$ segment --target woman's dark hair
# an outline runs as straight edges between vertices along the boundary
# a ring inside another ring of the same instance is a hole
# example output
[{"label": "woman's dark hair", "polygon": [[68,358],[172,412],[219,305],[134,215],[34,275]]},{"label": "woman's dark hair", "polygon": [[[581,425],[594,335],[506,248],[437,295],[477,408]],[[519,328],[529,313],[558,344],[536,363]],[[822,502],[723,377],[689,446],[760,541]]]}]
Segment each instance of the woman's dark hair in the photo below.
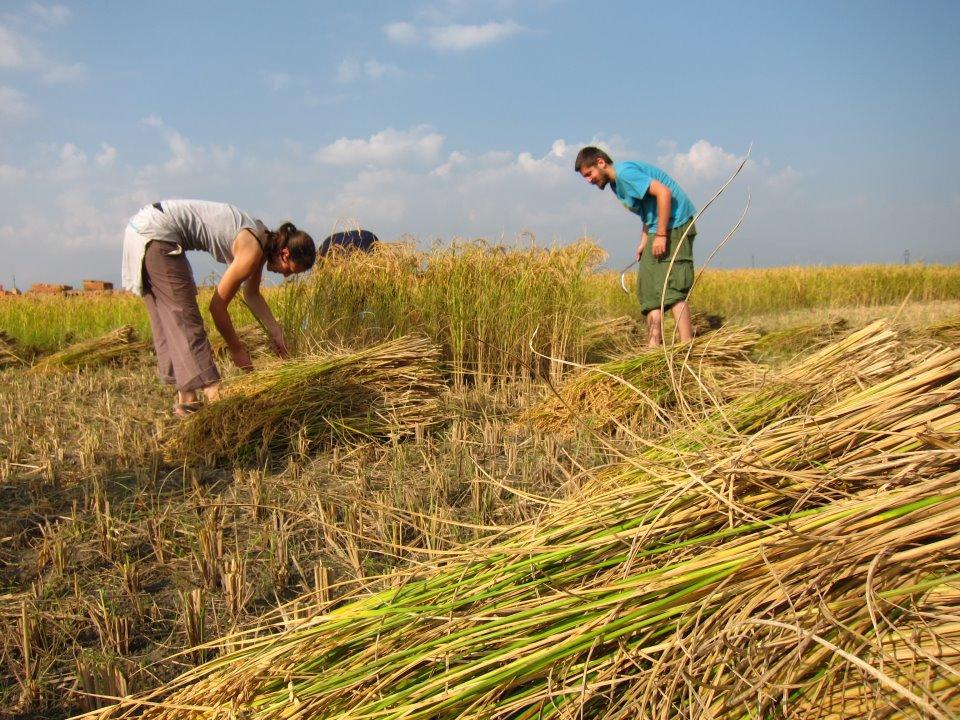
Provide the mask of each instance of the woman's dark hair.
[{"label": "woman's dark hair", "polygon": [[285,222],[275,231],[266,231],[267,238],[264,253],[269,259],[274,260],[281,250],[285,248],[289,250],[291,260],[301,272],[314,266],[317,254],[315,244],[311,236],[302,230],[298,230],[292,222]]}]

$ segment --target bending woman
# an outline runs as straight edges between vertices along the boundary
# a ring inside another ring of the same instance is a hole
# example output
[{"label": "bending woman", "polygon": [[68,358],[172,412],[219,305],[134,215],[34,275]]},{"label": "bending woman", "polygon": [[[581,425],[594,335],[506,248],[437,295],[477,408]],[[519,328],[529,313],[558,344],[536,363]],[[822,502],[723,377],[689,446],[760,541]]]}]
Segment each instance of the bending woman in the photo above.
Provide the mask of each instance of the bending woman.
[{"label": "bending woman", "polygon": [[200,392],[210,401],[218,398],[220,377],[197,305],[197,288],[184,250],[203,250],[227,267],[211,299],[209,311],[227,346],[234,364],[247,371],[253,369],[249,354],[239,338],[228,313],[228,305],[242,285],[246,303],[268,333],[278,356],[287,357],[287,349],[282,331],[260,291],[263,267],[286,276],[308,270],[315,263],[316,251],[312,238],[289,222],[270,232],[261,222],[229,204],[194,200],[167,200],[143,207],[130,221],[124,235],[122,279],[124,288],[143,297],[149,314],[162,382],[176,386],[178,395],[173,411],[182,416],[200,408]]}]

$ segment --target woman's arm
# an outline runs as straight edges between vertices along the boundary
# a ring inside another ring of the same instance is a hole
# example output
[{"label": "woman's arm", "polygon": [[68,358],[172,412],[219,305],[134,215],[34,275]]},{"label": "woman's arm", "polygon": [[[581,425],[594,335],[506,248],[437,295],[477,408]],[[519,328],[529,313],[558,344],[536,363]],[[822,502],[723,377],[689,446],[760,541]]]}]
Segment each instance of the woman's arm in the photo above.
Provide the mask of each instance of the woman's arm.
[{"label": "woman's arm", "polygon": [[209,306],[211,316],[218,330],[224,339],[235,364],[243,370],[252,370],[252,363],[248,353],[238,336],[229,315],[228,306],[243,283],[263,266],[263,254],[254,236],[248,230],[242,230],[235,239],[233,245],[234,259],[228,266],[215,290]]},{"label": "woman's arm", "polygon": [[260,264],[243,284],[244,301],[266,331],[270,337],[276,353],[280,358],[288,358],[288,351],[282,329],[274,317],[265,299],[260,291],[260,286],[262,278],[263,264]]}]

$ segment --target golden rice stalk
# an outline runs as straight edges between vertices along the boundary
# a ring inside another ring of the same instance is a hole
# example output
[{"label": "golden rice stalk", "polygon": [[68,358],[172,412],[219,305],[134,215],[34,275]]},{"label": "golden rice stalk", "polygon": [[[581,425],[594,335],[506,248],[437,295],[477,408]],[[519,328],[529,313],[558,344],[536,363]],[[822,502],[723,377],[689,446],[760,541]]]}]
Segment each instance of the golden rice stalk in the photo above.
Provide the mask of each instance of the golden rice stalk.
[{"label": "golden rice stalk", "polygon": [[[258,354],[262,355],[270,352],[270,343],[264,331],[257,324],[249,324],[236,329],[238,337],[251,355]],[[211,349],[215,358],[220,362],[224,362],[230,359],[229,349],[225,340],[219,334],[210,338]]]},{"label": "golden rice stalk", "polygon": [[955,346],[960,346],[960,315],[955,315],[938,322],[928,325],[913,332],[913,336],[920,339],[928,339]]},{"label": "golden rice stalk", "polygon": [[641,329],[641,325],[635,318],[625,315],[617,317],[600,319],[587,324],[579,341],[583,351],[583,356],[590,360],[607,360],[628,339],[637,337]]},{"label": "golden rice stalk", "polygon": [[414,433],[415,427],[432,425],[443,419],[439,397],[444,385],[439,368],[439,349],[426,339],[407,336],[362,350],[310,356],[267,367],[259,371],[226,381],[220,398],[177,424],[164,449],[172,461],[191,462],[232,459],[265,461],[295,452],[307,452],[332,442]]},{"label": "golden rice stalk", "polygon": [[[239,650],[196,669],[145,700],[159,705],[126,705],[163,720],[241,716],[257,720],[306,720],[314,718],[505,718],[864,717],[893,706],[906,717],[954,718],[957,708],[956,630],[960,543],[960,350],[888,363],[889,331],[877,326],[869,333],[856,333],[801,366],[827,389],[840,389],[831,402],[824,390],[815,415],[778,416],[733,444],[707,445],[688,455],[637,458],[623,464],[623,481],[579,495],[533,523],[436,566],[408,571],[391,589],[355,600],[284,633],[243,638]],[[851,361],[851,352],[877,361],[874,371]],[[854,697],[853,682],[867,689]],[[805,377],[796,365],[789,374]]]},{"label": "golden rice stalk", "polygon": [[0,329],[0,369],[8,367],[28,365],[29,361],[28,354],[12,336]]},{"label": "golden rice stalk", "polygon": [[756,369],[747,356],[757,338],[756,332],[743,328],[725,328],[694,339],[693,343],[660,348],[635,348],[626,355],[595,366],[587,367],[562,383],[555,394],[521,414],[516,424],[529,424],[542,431],[569,435],[584,423],[598,430],[608,430],[618,425],[630,426],[654,419],[667,420],[666,411],[677,404],[678,395],[682,395],[687,406],[705,406],[727,399],[745,387],[745,381],[753,379]]},{"label": "golden rice stalk", "polygon": [[754,356],[762,361],[768,359],[772,356],[792,356],[805,351],[817,348],[833,340],[839,335],[847,330],[848,323],[844,318],[828,323],[815,323],[796,325],[778,329],[762,334],[754,348]]},{"label": "golden rice stalk", "polygon": [[92,367],[120,360],[142,350],[142,343],[137,341],[133,326],[124,325],[101,336],[73,344],[64,349],[42,358],[31,367],[30,373],[46,373],[69,372],[80,367]]}]

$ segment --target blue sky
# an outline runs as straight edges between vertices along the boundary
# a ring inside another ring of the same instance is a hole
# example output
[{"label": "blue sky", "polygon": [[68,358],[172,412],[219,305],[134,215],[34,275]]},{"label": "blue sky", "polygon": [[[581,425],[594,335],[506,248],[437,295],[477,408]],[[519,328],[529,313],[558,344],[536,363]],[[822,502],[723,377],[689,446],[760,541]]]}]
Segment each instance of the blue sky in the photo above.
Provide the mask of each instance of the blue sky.
[{"label": "blue sky", "polygon": [[[960,76],[960,2],[790,2],[576,2],[572,0],[375,2],[90,2],[0,2],[0,283],[24,286],[37,281],[76,283],[85,276],[118,280],[122,227],[141,204],[173,196],[229,201],[272,224],[289,218],[319,239],[339,227],[360,224],[390,241],[408,234],[425,244],[459,238],[512,242],[526,231],[545,244],[590,235],[608,249],[610,266],[627,264],[639,238],[640,220],[573,173],[575,152],[586,143],[601,143],[615,158],[653,161],[675,176],[699,207],[720,187],[752,144],[750,164],[700,221],[695,256],[703,262],[752,199],[744,225],[711,262],[719,267],[904,261],[958,263]],[[194,258],[198,277],[215,270],[214,264]]]}]

